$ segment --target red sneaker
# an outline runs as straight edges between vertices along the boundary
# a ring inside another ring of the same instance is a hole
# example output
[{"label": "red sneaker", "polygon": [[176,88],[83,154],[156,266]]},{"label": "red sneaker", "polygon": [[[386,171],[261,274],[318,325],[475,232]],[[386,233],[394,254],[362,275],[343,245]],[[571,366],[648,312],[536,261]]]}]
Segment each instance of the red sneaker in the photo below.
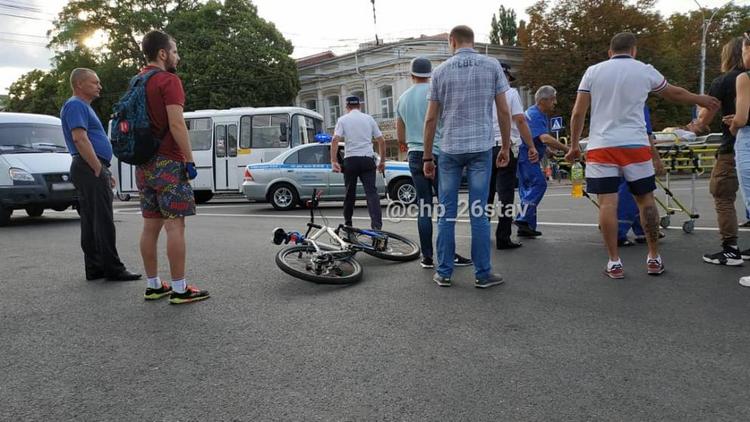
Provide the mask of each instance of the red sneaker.
[{"label": "red sneaker", "polygon": [[661,259],[659,258],[648,258],[647,263],[647,269],[648,275],[657,276],[665,272],[665,268]]},{"label": "red sneaker", "polygon": [[609,277],[613,279],[623,279],[624,277],[624,272],[623,267],[621,263],[616,263],[618,264],[615,264],[610,267],[608,266],[605,270],[605,274]]}]

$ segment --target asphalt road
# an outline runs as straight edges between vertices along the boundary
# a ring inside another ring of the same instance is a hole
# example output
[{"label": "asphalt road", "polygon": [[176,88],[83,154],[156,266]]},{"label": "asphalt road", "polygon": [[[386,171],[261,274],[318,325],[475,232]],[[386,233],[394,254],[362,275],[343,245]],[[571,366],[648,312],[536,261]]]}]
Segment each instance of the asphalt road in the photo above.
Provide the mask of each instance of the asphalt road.
[{"label": "asphalt road", "polygon": [[[0,420],[156,420],[160,421],[267,420],[445,420],[492,421],[611,420],[732,421],[749,420],[750,290],[736,283],[750,269],[710,266],[699,257],[718,248],[717,226],[704,180],[699,182],[696,202],[701,215],[693,235],[678,229],[683,217],[676,215],[662,247],[667,273],[657,278],[645,275],[645,247],[638,246],[622,250],[627,279],[616,282],[601,275],[606,257],[596,226],[595,209],[588,201],[570,199],[567,188],[551,186],[540,212],[542,237],[526,241],[518,251],[493,251],[494,269],[504,275],[507,284],[486,290],[474,289],[471,268],[456,269],[452,288],[440,288],[431,281],[432,272],[412,263],[390,263],[364,255],[358,257],[365,267],[364,281],[349,287],[321,286],[291,278],[276,268],[273,259],[279,247],[269,242],[272,227],[302,230],[307,217],[304,209],[280,214],[264,204],[250,204],[238,199],[208,202],[188,223],[189,280],[212,291],[209,301],[183,306],[143,301],[144,282],[84,281],[77,214],[48,212],[42,218],[14,217],[11,226],[0,228],[2,267],[0,274]],[[117,204],[118,247],[123,261],[133,270],[141,269],[138,247],[141,220],[133,202]],[[385,228],[417,239],[415,222],[386,222]],[[458,251],[469,254],[469,224],[459,223],[457,230]],[[332,223],[341,222],[339,204],[326,204],[322,210]],[[675,183],[675,193],[689,203],[689,182]],[[359,207],[357,223],[366,226],[366,207]],[[160,274],[168,274],[163,248]],[[742,231],[742,247],[748,247],[749,233]]]}]

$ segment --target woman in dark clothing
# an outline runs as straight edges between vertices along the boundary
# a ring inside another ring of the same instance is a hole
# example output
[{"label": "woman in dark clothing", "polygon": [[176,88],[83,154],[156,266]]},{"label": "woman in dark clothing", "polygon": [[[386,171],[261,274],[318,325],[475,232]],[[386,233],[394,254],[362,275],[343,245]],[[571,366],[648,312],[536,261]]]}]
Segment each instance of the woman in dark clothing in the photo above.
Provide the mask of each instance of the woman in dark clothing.
[{"label": "woman in dark clothing", "polygon": [[[743,73],[745,69],[742,58],[743,37],[737,37],[725,44],[722,50],[721,59],[721,69],[723,73],[712,82],[708,93],[721,101],[722,123],[723,136],[721,144],[717,151],[715,164],[712,170],[709,189],[714,199],[722,245],[722,251],[703,255],[704,262],[720,265],[742,265],[744,259],[750,259],[750,250],[740,251],[738,247],[738,227],[735,206],[736,195],[739,188],[734,154],[735,136],[730,132],[728,124],[735,112],[736,88],[736,82],[737,76]],[[690,125],[693,130],[699,132],[706,131],[716,114],[706,109],[700,109],[698,119]]]}]

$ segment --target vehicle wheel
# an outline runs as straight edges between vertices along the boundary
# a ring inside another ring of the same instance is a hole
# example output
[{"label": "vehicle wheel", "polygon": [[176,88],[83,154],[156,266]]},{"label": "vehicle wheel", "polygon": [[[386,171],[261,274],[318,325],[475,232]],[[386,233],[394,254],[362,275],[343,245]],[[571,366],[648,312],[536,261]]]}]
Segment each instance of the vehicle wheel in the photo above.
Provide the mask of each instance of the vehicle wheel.
[{"label": "vehicle wheel", "polygon": [[402,178],[393,183],[389,192],[389,198],[404,205],[409,205],[417,202],[417,192],[412,180],[407,178]]},{"label": "vehicle wheel", "polygon": [[277,210],[287,211],[295,208],[299,201],[299,197],[295,188],[289,184],[285,183],[280,183],[273,186],[268,195],[268,199],[272,206]]},{"label": "vehicle wheel", "polygon": [[26,213],[31,217],[39,217],[43,214],[44,210],[44,207],[40,206],[29,206],[25,208]]},{"label": "vehicle wheel", "polygon": [[684,222],[682,228],[685,233],[692,233],[694,230],[695,226],[695,222],[693,220],[689,220]]},{"label": "vehicle wheel", "polygon": [[0,226],[4,226],[8,224],[9,224],[13,210],[13,209],[0,206]]},{"label": "vehicle wheel", "polygon": [[213,195],[213,192],[209,191],[194,191],[194,195],[195,201],[198,204],[202,204],[207,202],[212,199]]},{"label": "vehicle wheel", "polygon": [[660,223],[661,227],[665,229],[669,228],[670,224],[671,221],[669,216],[663,216],[662,218],[661,216]]},{"label": "vehicle wheel", "polygon": [[278,252],[275,259],[277,266],[286,273],[294,277],[307,281],[320,284],[349,284],[357,282],[361,279],[363,271],[361,264],[352,256],[344,258],[337,258],[331,257],[328,262],[317,266],[312,260],[317,257],[315,247],[311,245],[298,245],[285,248]]},{"label": "vehicle wheel", "polygon": [[[390,232],[378,230],[371,230],[374,232],[386,235],[388,237],[386,246],[384,250],[379,250],[363,249],[364,252],[375,257],[387,260],[403,262],[411,261],[420,257],[420,248],[417,243],[403,236]],[[361,244],[372,247],[374,238],[365,234],[356,234],[357,241]]]},{"label": "vehicle wheel", "polygon": [[57,205],[52,207],[53,210],[59,212],[65,211],[68,207],[67,205]]}]

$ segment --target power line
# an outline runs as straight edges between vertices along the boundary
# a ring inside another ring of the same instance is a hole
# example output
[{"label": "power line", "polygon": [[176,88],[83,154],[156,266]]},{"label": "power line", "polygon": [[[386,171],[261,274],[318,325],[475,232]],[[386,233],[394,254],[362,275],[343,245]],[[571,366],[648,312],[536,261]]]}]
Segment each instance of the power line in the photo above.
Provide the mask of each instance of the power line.
[{"label": "power line", "polygon": [[46,40],[49,37],[40,35],[34,34],[27,34],[11,32],[4,32],[0,31],[0,35],[20,36],[27,37],[41,38]]},{"label": "power line", "polygon": [[30,46],[47,47],[47,44],[45,43],[30,41],[21,40],[5,38],[0,38],[0,43],[16,44],[19,45]]},{"label": "power line", "polygon": [[52,14],[43,11],[42,9],[33,7],[16,5],[14,4],[9,4],[5,2],[0,2],[0,7],[4,7],[5,8],[18,10],[46,15],[53,16]]},{"label": "power line", "polygon": [[8,1],[7,0],[5,1],[0,1],[0,5],[2,5],[8,7],[16,8],[26,10],[38,12],[44,12],[41,8],[28,5],[25,5]]},{"label": "power line", "polygon": [[0,16],[4,16],[20,18],[39,21],[54,22],[50,19],[43,19],[43,18],[27,16],[10,13],[4,12],[0,12]]}]

